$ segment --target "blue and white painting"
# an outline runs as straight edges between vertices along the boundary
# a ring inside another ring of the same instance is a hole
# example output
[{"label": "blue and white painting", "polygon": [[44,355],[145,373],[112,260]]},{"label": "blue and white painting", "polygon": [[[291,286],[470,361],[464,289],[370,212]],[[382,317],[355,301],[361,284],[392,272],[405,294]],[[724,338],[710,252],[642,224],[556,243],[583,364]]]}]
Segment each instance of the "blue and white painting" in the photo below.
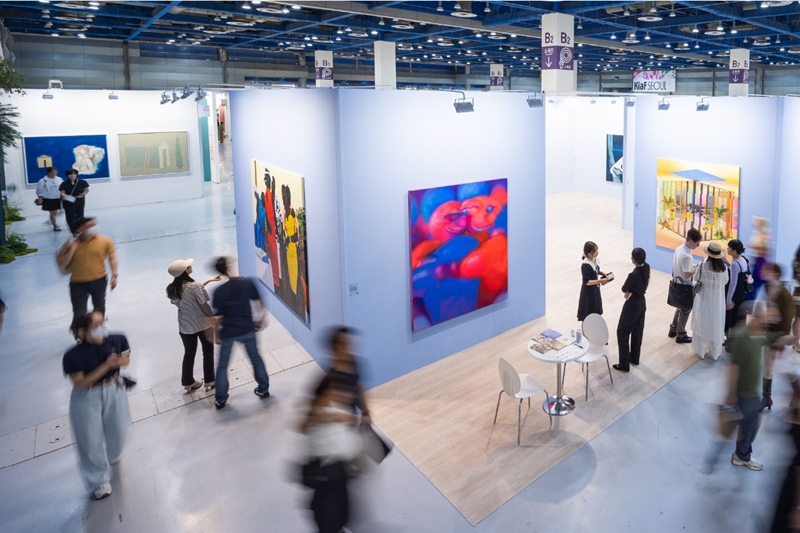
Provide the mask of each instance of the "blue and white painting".
[{"label": "blue and white painting", "polygon": [[71,168],[78,170],[80,179],[97,179],[110,177],[107,155],[107,143],[105,135],[79,135],[75,136],[25,137],[23,141],[27,184],[36,184],[45,174],[46,168],[53,166],[59,170],[59,175],[64,176],[66,171]]}]

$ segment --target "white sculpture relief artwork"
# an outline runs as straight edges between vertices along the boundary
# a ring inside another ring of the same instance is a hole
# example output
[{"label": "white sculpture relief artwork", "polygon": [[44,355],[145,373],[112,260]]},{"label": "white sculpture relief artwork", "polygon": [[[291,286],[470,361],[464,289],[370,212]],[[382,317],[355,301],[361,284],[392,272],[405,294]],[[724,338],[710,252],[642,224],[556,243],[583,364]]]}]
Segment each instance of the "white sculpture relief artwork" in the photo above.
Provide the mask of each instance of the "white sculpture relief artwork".
[{"label": "white sculpture relief artwork", "polygon": [[105,149],[85,144],[74,147],[73,151],[75,158],[75,162],[73,166],[81,175],[91,175],[97,172],[98,167],[105,154]]}]

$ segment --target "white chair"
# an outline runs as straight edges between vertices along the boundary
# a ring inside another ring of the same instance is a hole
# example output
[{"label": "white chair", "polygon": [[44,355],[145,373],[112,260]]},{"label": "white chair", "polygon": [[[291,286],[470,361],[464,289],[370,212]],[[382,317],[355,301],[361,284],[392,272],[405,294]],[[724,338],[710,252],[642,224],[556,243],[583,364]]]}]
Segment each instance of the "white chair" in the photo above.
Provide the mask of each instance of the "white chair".
[{"label": "white chair", "polygon": [[[493,424],[496,424],[497,417],[499,410],[500,400],[504,392],[511,397],[519,399],[518,414],[518,445],[520,444],[521,426],[521,407],[523,399],[528,398],[528,408],[530,408],[530,397],[542,393],[549,398],[549,395],[542,384],[528,374],[519,374],[509,362],[502,358],[499,359],[499,372],[501,381],[503,388],[499,393],[495,416]],[[548,412],[549,417],[552,424],[552,415]]]},{"label": "white chair", "polygon": [[[608,329],[605,321],[601,315],[597,314],[591,314],[585,318],[583,325],[583,334],[590,344],[588,351],[580,358],[573,362],[581,364],[585,374],[585,400],[588,400],[589,363],[593,362],[603,356],[606,360],[609,376],[613,385],[613,379],[608,358],[604,353],[604,347],[608,341],[609,335]],[[562,378],[562,388],[566,370],[566,364]]]}]

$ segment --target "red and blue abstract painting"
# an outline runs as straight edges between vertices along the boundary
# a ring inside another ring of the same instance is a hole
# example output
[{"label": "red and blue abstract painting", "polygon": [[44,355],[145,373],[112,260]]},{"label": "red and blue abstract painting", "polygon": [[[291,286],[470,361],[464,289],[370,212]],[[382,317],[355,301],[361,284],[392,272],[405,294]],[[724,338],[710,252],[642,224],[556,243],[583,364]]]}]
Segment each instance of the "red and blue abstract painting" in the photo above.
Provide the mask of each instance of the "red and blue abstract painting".
[{"label": "red and blue abstract painting", "polygon": [[418,332],[432,326],[507,299],[508,291],[508,236],[507,179],[496,179],[479,182],[409,191],[409,240],[410,244],[412,332]]}]

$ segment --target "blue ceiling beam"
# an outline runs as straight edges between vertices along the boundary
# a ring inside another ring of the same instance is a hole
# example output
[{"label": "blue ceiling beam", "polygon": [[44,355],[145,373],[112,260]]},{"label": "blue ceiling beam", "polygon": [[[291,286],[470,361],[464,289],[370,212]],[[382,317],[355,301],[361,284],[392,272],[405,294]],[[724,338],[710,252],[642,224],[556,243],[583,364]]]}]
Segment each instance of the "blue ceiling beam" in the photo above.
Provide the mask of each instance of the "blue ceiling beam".
[{"label": "blue ceiling beam", "polygon": [[567,14],[577,14],[589,11],[605,10],[609,8],[618,7],[631,4],[635,4],[637,2],[625,1],[614,1],[612,2],[580,2],[581,5],[575,6],[570,6],[559,10],[559,12]]},{"label": "blue ceiling beam", "polygon": [[312,22],[291,24],[292,29],[286,29],[282,31],[275,32],[268,35],[245,41],[234,46],[233,48],[263,41],[269,39],[273,39],[288,34],[320,25],[328,24],[335,21],[351,17],[353,15],[349,13],[331,12],[327,12],[319,16]]},{"label": "blue ceiling beam", "polygon": [[370,10],[374,10],[391,7],[395,5],[403,3],[402,1],[385,1],[383,2],[368,2],[368,7]]},{"label": "blue ceiling beam", "polygon": [[172,0],[168,5],[164,7],[154,15],[151,19],[146,22],[128,38],[123,41],[125,42],[129,42],[134,39],[150,26],[167,14],[175,7],[180,4],[181,0]]},{"label": "blue ceiling beam", "polygon": [[751,18],[744,19],[743,10],[740,5],[735,8],[730,8],[723,5],[713,4],[709,5],[705,2],[695,1],[689,1],[682,4],[694,7],[699,10],[733,19],[738,19],[747,20],[748,24],[756,25],[775,32],[800,38],[800,34],[793,31],[792,27],[773,19],[764,19],[759,17],[770,17],[769,9],[762,14],[759,13]]}]

